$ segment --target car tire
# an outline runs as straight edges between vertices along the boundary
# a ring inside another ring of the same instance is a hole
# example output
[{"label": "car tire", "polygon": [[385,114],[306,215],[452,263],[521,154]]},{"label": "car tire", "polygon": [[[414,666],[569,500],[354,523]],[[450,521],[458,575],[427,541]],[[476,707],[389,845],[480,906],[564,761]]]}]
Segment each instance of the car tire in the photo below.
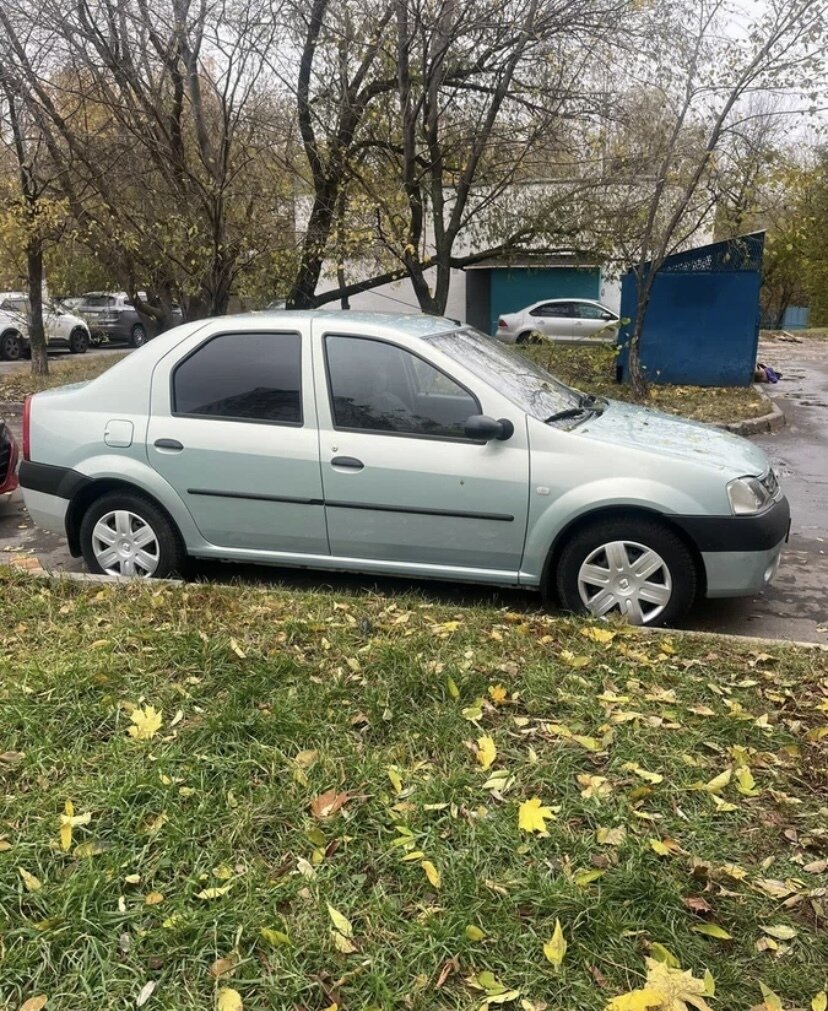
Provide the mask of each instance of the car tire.
[{"label": "car tire", "polygon": [[547,588],[554,583],[559,603],[569,611],[601,617],[606,614],[623,614],[631,623],[654,626],[672,625],[684,616],[695,600],[698,584],[696,565],[689,549],[682,539],[662,522],[644,517],[600,519],[580,528],[565,543],[558,557],[556,571],[547,575]]},{"label": "car tire", "polygon": [[23,342],[19,334],[15,331],[10,330],[3,333],[0,337],[0,359],[8,361],[18,361],[23,355],[24,351]]},{"label": "car tire", "polygon": [[69,349],[72,354],[84,354],[88,349],[90,341],[86,331],[79,327],[71,332],[69,339]]},{"label": "car tire", "polygon": [[130,333],[129,346],[133,348],[137,348],[143,346],[146,342],[146,332],[144,326],[140,323],[133,326]]},{"label": "car tire", "polygon": [[92,573],[144,578],[163,578],[184,573],[187,557],[179,533],[167,515],[150,499],[138,493],[113,491],[94,501],[83,516],[80,526],[80,545],[87,568]]}]

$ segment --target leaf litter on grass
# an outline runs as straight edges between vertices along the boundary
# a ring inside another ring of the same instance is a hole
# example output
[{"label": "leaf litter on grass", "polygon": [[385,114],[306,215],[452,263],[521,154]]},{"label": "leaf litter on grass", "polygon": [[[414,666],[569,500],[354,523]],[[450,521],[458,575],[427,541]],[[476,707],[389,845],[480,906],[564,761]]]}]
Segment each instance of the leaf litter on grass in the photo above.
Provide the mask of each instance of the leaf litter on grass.
[{"label": "leaf litter on grass", "polygon": [[[828,953],[824,929],[828,840],[824,816],[827,679],[822,655],[800,650],[746,652],[733,645],[492,609],[447,607],[417,598],[276,592],[208,587],[87,587],[3,575],[0,597],[0,742],[26,759],[0,766],[8,803],[1,824],[0,885],[19,898],[5,942],[4,976],[22,994],[60,992],[81,1003],[90,992],[129,1004],[147,980],[145,954],[166,967],[162,987],[149,997],[189,1011],[220,1001],[361,1008],[402,1003],[416,1011],[467,1006],[592,1010],[603,1006],[695,1008],[819,1007]],[[94,858],[85,860],[55,837],[55,820],[84,818],[94,813]],[[119,699],[140,699],[148,736],[136,742],[119,729]],[[132,942],[114,959],[106,922],[121,916]],[[162,712],[187,714],[173,726],[150,728]],[[233,973],[234,986],[209,987]]]}]

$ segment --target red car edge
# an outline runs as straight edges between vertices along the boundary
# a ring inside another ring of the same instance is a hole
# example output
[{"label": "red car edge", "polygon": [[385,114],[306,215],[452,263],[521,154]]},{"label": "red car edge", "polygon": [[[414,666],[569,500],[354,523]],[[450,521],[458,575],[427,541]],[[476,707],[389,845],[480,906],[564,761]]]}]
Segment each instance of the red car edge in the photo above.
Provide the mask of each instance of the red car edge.
[{"label": "red car edge", "polygon": [[17,470],[18,454],[18,447],[11,433],[4,422],[0,420],[0,498],[13,492],[18,486]]}]

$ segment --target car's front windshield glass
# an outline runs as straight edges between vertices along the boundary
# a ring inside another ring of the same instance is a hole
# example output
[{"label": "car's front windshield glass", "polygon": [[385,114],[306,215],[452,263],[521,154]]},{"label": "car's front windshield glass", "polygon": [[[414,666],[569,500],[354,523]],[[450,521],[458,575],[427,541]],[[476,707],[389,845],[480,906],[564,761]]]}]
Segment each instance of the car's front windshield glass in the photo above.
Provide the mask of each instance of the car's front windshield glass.
[{"label": "car's front windshield glass", "polygon": [[537,364],[518,352],[500,343],[470,326],[453,332],[437,334],[427,337],[427,341],[497,389],[528,414],[543,421],[557,412],[578,406],[580,399],[578,394]]}]

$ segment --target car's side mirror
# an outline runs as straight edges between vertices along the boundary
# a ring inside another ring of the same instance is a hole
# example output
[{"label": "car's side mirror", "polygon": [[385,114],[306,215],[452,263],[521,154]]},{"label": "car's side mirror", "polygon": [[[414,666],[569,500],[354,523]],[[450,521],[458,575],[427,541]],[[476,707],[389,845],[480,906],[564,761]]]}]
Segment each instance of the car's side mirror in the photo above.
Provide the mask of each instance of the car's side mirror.
[{"label": "car's side mirror", "polygon": [[609,312],[605,312],[601,314],[601,319],[605,321],[614,321],[616,318],[613,313]]},{"label": "car's side mirror", "polygon": [[483,441],[488,442],[493,440],[504,441],[510,438],[514,432],[514,424],[506,418],[498,420],[484,415],[471,415],[465,423],[465,433],[466,437],[475,441]]}]

